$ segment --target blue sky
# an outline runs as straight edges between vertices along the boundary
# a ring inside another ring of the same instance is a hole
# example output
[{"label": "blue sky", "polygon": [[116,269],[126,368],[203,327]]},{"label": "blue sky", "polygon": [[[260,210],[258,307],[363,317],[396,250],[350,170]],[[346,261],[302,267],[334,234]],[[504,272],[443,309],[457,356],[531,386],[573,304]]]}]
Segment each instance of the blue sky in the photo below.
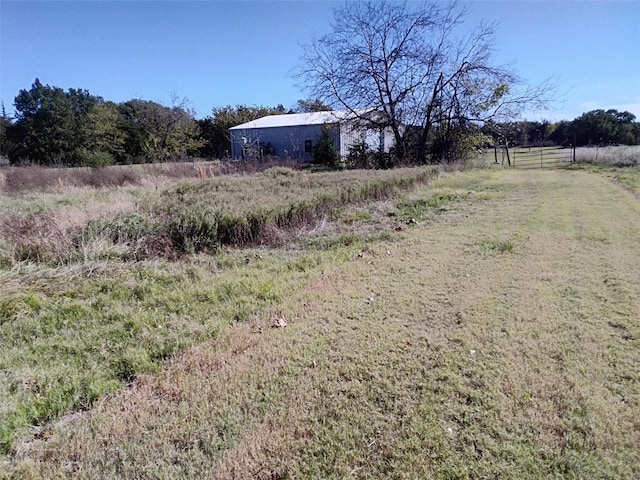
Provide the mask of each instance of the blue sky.
[{"label": "blue sky", "polygon": [[[298,99],[307,97],[290,75],[300,58],[300,44],[330,31],[334,8],[344,2],[322,1],[81,1],[0,1],[0,97],[9,112],[13,112],[13,101],[20,89],[29,89],[36,76],[43,83],[63,88],[83,88],[108,100],[119,102],[137,98],[169,104],[172,92],[189,99],[199,119],[210,114],[213,107],[238,104],[293,107]],[[497,22],[495,64],[512,64],[519,75],[532,84],[553,75],[563,101],[547,112],[527,112],[528,119],[570,120],[584,112],[598,108],[628,110],[640,118],[640,1],[482,1],[460,2],[469,9],[464,28],[471,28],[481,21]]]}]

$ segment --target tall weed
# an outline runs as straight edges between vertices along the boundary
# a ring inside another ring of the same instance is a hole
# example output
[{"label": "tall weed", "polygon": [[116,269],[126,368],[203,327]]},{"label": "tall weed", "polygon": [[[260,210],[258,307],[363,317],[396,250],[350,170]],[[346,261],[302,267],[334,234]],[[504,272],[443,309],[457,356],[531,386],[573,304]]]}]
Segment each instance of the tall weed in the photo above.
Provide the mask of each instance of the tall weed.
[{"label": "tall weed", "polygon": [[576,161],[582,163],[587,163],[611,167],[635,167],[640,166],[640,146],[610,146],[606,147],[582,147],[576,149]]},{"label": "tall weed", "polygon": [[36,213],[25,216],[16,216],[10,215],[0,218],[0,235],[10,246],[10,255],[14,262],[30,261],[44,263],[58,262],[72,258],[75,250],[73,240],[74,232],[61,228],[51,216],[45,213]]},{"label": "tall weed", "polygon": [[[346,205],[389,198],[425,182],[438,173],[433,169],[401,169],[383,172],[306,173],[276,165],[257,175],[239,176],[235,175],[180,182],[149,196],[138,194],[135,211],[122,211],[89,219],[86,224],[65,228],[57,223],[54,215],[41,213],[0,218],[0,235],[12,248],[9,256],[13,262],[30,261],[58,264],[78,260],[109,258],[140,259],[158,256],[175,259],[185,254],[217,251],[222,245],[279,245],[287,231],[316,223]],[[131,171],[102,169],[84,172],[92,178],[95,186],[116,186],[121,183],[139,181],[139,171],[129,178]],[[106,190],[104,197],[108,201],[109,196]]]}]

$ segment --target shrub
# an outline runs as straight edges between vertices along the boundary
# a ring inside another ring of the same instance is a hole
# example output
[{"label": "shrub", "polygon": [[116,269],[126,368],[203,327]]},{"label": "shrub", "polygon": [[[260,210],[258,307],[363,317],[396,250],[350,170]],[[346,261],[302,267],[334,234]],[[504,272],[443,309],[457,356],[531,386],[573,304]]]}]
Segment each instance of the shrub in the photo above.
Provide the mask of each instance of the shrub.
[{"label": "shrub", "polygon": [[169,260],[178,260],[181,255],[171,238],[166,233],[160,232],[155,232],[140,238],[137,242],[131,256],[136,260],[140,260],[159,257]]},{"label": "shrub", "polygon": [[85,236],[91,239],[102,236],[115,243],[135,242],[151,232],[153,227],[151,220],[147,217],[137,213],[123,213],[111,218],[103,218],[89,222],[85,230]]},{"label": "shrub", "polygon": [[262,172],[265,176],[272,178],[285,177],[291,177],[296,176],[297,172],[291,168],[282,166],[275,166],[267,169]]},{"label": "shrub", "polygon": [[340,158],[335,149],[332,132],[331,128],[323,127],[321,135],[319,136],[313,149],[313,156],[315,164],[334,169],[338,168],[340,165]]},{"label": "shrub", "polygon": [[121,167],[104,167],[80,171],[76,173],[75,177],[78,183],[82,185],[98,188],[105,187],[115,187],[129,185],[140,185],[140,175],[136,172],[127,168]]},{"label": "shrub", "polygon": [[347,156],[346,163],[347,168],[360,169],[366,169],[373,168],[375,163],[374,158],[374,153],[365,141],[349,146],[349,152]]},{"label": "shrub", "polygon": [[109,166],[115,164],[115,160],[112,155],[106,152],[96,152],[84,150],[85,151],[80,152],[80,161],[81,165],[94,168]]},{"label": "shrub", "polygon": [[204,251],[216,252],[220,244],[219,231],[219,223],[221,212],[210,208],[196,209],[187,207],[173,210],[170,214],[165,217],[163,227],[168,237],[176,248],[186,253],[194,253]]},{"label": "shrub", "polygon": [[499,253],[510,253],[514,251],[515,246],[512,241],[508,240],[509,241],[495,240],[487,240],[480,243],[481,247],[488,251]]}]

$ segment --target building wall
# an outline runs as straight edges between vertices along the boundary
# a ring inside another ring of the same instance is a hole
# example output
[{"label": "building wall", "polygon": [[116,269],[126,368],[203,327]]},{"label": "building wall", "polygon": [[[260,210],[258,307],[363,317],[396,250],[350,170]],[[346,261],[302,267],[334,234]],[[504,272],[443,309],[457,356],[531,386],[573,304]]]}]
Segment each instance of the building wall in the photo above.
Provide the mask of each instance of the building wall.
[{"label": "building wall", "polygon": [[[263,152],[267,154],[264,147],[270,146],[273,150],[272,154],[284,159],[288,158],[292,159],[309,161],[313,160],[313,148],[322,133],[323,125],[308,125],[264,128],[260,129],[231,129],[232,158],[237,159],[243,158],[243,145],[248,145],[256,150],[259,145],[263,147]],[[334,143],[337,149],[340,140],[334,135]]]},{"label": "building wall", "polygon": [[394,143],[394,139],[393,134],[389,128],[382,132],[374,129],[366,129],[360,128],[355,124],[351,122],[342,122],[340,130],[340,156],[345,157],[349,154],[349,150],[352,145],[360,144],[364,141],[372,151],[377,152],[382,147],[383,151],[388,153],[390,148]]},{"label": "building wall", "polygon": [[[251,150],[256,155],[258,151],[258,146],[262,146],[264,155],[270,152],[264,151],[264,147],[269,146],[273,149],[272,154],[284,159],[292,159],[308,161],[313,160],[313,149],[325,126],[320,124],[295,126],[273,127],[258,129],[231,129],[232,159],[243,159],[243,146],[246,145],[245,154]],[[359,128],[351,122],[342,122],[338,128],[329,129],[337,152],[344,158],[348,155],[350,146],[365,141],[371,150],[376,151],[380,148],[382,138],[384,152],[388,152],[393,143],[393,136],[390,131],[385,131],[381,134],[378,130],[366,130]]]}]

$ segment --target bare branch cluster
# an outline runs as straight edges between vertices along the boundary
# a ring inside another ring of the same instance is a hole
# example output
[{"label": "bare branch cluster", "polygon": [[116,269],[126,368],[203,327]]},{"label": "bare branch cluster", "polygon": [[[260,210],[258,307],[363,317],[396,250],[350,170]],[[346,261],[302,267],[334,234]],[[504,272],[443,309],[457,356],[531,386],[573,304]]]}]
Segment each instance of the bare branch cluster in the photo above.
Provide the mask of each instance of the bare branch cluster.
[{"label": "bare branch cluster", "polygon": [[512,117],[524,107],[544,107],[552,86],[548,82],[539,86],[520,89],[521,79],[507,66],[493,66],[492,61],[495,25],[483,23],[465,37],[457,34],[466,12],[455,3],[421,3],[414,9],[414,4],[377,1],[368,3],[350,2],[334,12],[333,32],[314,39],[305,46],[297,76],[312,95],[331,105],[347,110],[374,128],[390,128],[395,138],[397,155],[413,154],[424,160],[435,129],[443,134],[455,127],[473,122],[496,121]]}]

